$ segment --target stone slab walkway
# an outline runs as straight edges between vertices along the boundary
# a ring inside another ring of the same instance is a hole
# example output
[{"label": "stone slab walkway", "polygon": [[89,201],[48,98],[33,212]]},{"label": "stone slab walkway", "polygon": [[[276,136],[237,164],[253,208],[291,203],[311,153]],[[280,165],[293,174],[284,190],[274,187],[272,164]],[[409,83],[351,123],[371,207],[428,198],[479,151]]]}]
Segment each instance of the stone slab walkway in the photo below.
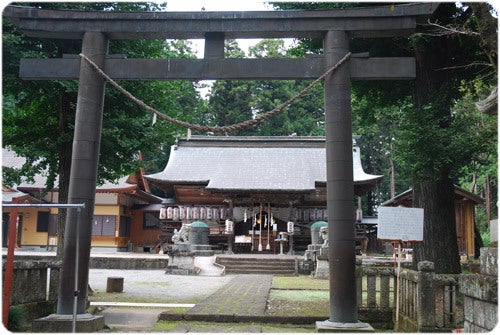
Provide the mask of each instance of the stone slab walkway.
[{"label": "stone slab walkway", "polygon": [[267,299],[272,283],[273,275],[249,274],[238,275],[234,278],[226,285],[199,303],[185,314],[186,319],[187,317],[197,315],[217,316],[220,320],[225,318],[232,319],[234,315],[242,316],[262,316],[265,314]]}]

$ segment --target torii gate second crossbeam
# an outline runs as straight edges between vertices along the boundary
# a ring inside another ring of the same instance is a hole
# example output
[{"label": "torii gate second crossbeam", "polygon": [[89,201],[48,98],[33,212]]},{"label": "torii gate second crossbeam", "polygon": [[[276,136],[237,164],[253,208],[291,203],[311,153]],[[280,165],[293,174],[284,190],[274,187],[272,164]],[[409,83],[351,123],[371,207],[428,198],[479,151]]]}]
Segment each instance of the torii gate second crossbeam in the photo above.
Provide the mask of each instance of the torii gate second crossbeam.
[{"label": "torii gate second crossbeam", "polygon": [[[13,21],[27,36],[63,39],[83,39],[82,51],[115,79],[167,80],[182,79],[308,79],[317,77],[350,51],[350,38],[367,38],[406,35],[415,30],[417,21],[432,14],[437,7],[436,3],[414,4],[370,7],[325,11],[216,12],[81,12],[45,10],[7,5],[3,13],[4,17]],[[327,206],[329,215],[330,318],[316,326],[323,329],[366,330],[367,325],[358,321],[355,279],[355,252],[353,215],[352,136],[351,120],[350,81],[370,79],[413,79],[415,75],[415,62],[413,58],[370,58],[365,55],[358,55],[339,68],[337,72],[325,79],[326,146],[327,154]],[[78,313],[85,314],[90,252],[91,226],[94,205],[104,97],[104,81],[85,61],[81,61],[76,55],[55,59],[21,59],[20,75],[22,79],[43,80],[79,79],[79,83],[69,196],[68,202],[85,204],[80,227],[75,227],[76,211],[69,211],[66,224],[64,252],[57,314],[64,315],[72,313],[74,288],[67,284],[74,282],[72,262],[74,258],[76,229],[79,229],[81,254],[79,281]],[[299,59],[224,59],[224,40],[231,38],[287,38],[322,38],[324,42],[324,55]],[[203,60],[171,59],[128,59],[107,54],[109,39],[168,39],[182,39],[205,38],[205,54]]]}]

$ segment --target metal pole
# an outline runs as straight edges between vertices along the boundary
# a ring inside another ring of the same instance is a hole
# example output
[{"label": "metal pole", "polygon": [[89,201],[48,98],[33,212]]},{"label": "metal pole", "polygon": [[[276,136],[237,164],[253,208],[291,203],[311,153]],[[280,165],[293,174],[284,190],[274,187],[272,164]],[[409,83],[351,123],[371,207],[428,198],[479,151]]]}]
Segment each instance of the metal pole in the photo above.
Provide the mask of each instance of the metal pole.
[{"label": "metal pole", "polygon": [[77,224],[76,235],[76,250],[75,259],[74,278],[75,276],[74,285],[74,291],[73,310],[72,329],[72,333],[76,332],[77,309],[78,297],[79,293],[78,286],[78,281],[79,259],[79,232],[78,228],[80,221],[81,208],[77,208],[77,216],[78,214],[76,226]]},{"label": "metal pole", "polygon": [[[330,282],[330,317],[329,321],[337,323],[358,323],[356,291],[355,262],[354,190],[353,185],[352,142],[352,125],[349,62],[345,62],[333,75],[327,76],[324,83],[325,97],[326,131],[327,183],[328,230]],[[324,39],[324,51],[327,68],[331,67],[349,52],[349,34],[344,31],[328,31]]]},{"label": "metal pole", "polygon": [[19,208],[84,208],[85,204],[84,203],[80,204],[61,204],[53,203],[51,204],[2,204],[2,207]]}]

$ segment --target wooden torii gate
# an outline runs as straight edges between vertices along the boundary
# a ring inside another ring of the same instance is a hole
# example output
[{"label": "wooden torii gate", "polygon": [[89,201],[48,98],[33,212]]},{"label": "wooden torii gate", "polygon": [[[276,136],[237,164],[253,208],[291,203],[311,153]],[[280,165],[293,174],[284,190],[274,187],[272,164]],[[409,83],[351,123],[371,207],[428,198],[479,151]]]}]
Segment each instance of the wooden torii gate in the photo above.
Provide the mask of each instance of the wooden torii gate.
[{"label": "wooden torii gate", "polygon": [[[28,36],[61,39],[82,39],[82,53],[94,61],[111,77],[118,80],[149,80],[256,79],[312,79],[318,77],[335,64],[350,51],[349,39],[404,36],[414,31],[418,21],[432,14],[439,4],[433,3],[369,7],[340,10],[308,11],[230,12],[90,12],[49,10],[12,6],[6,6],[2,16],[9,19]],[[333,74],[326,77],[324,86],[326,123],[327,177],[327,207],[329,212],[330,318],[317,326],[329,329],[363,330],[366,325],[358,321],[355,280],[355,235],[353,217],[352,130],[350,80],[386,80],[413,79],[415,75],[415,60],[411,58],[370,58],[366,53],[353,56]],[[59,59],[21,59],[20,78],[34,80],[79,80],[69,197],[69,203],[85,203],[80,226],[76,226],[76,210],[69,210],[64,239],[65,243],[57,311],[58,316],[73,314],[74,295],[78,293],[77,314],[85,314],[90,252],[91,230],[103,113],[104,81],[89,64],[78,57],[69,55]],[[224,54],[224,40],[239,38],[323,38],[324,55],[297,59],[225,59]],[[118,58],[108,54],[108,41],[114,39],[205,39],[205,59],[134,59]],[[76,236],[80,237],[80,267],[78,273],[79,290],[75,293],[72,283],[75,279],[73,264],[75,257]]]}]

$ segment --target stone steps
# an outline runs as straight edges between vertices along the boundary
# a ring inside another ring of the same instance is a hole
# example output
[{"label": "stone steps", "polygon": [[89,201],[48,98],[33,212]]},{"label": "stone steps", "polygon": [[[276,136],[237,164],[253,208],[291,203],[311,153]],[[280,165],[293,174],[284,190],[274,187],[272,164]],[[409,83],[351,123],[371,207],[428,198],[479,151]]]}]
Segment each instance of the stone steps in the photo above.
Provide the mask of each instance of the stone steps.
[{"label": "stone steps", "polygon": [[216,256],[216,263],[225,266],[225,274],[258,274],[281,275],[293,276],[297,275],[296,262],[295,258],[287,258],[289,259],[266,257],[267,258],[255,257],[242,257],[220,256]]}]

